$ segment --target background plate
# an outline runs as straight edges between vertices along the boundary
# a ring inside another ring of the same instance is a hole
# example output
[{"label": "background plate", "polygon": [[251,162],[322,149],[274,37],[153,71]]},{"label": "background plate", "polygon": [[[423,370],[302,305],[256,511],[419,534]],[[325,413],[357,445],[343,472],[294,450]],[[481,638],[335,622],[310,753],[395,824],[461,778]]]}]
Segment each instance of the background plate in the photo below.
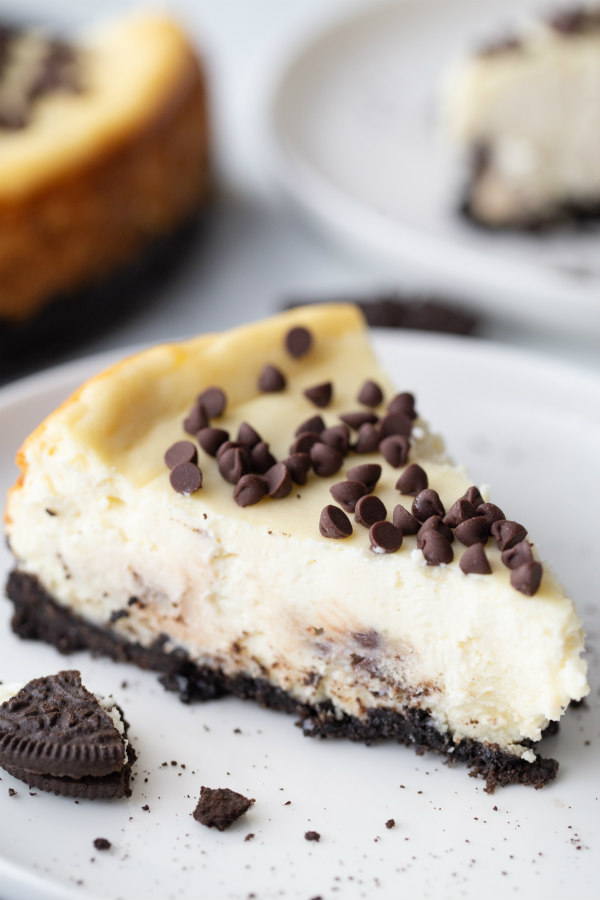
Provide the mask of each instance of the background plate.
[{"label": "background plate", "polygon": [[[124,707],[139,756],[131,800],[120,802],[79,802],[32,791],[0,770],[0,896],[12,900],[112,898],[276,898],[413,896],[421,898],[457,897],[590,898],[597,897],[598,799],[600,788],[597,656],[600,615],[597,599],[597,512],[600,502],[597,461],[600,456],[599,380],[569,368],[491,345],[468,340],[376,333],[376,349],[400,389],[416,389],[421,412],[447,435],[451,452],[469,465],[475,482],[492,482],[494,500],[527,525],[578,604],[589,633],[592,689],[588,706],[570,711],[558,736],[546,741],[545,752],[561,759],[559,779],[543,791],[511,786],[488,797],[481,781],[469,779],[464,767],[449,769],[434,755],[419,756],[398,745],[367,746],[306,740],[289,717],[231,699],[186,707],[161,689],[153,675],[80,653],[65,659],[49,646],[20,641],[9,631],[9,603],[0,604],[0,679],[23,680],[70,666],[80,668],[90,689],[114,695]],[[22,438],[85,377],[105,366],[111,357],[96,357],[36,376],[0,392],[0,491],[3,495],[15,476],[14,453]],[[224,834],[203,828],[190,817],[202,785],[231,787],[257,799],[251,812]],[[104,854],[93,850],[93,839],[107,837],[114,847]],[[306,842],[303,835],[309,828],[322,834],[320,843]],[[2,578],[11,565],[4,546],[0,558]],[[397,825],[388,831],[384,824],[392,817]]]},{"label": "background plate", "polygon": [[462,289],[472,305],[547,327],[583,334],[600,333],[600,231],[563,231],[541,235],[487,233],[467,223],[456,213],[466,176],[457,152],[444,140],[439,124],[440,89],[444,73],[454,58],[515,29],[530,11],[548,12],[548,3],[537,0],[485,0],[407,0],[362,11],[309,40],[286,66],[271,104],[271,117],[279,174],[289,193],[327,229],[403,268],[414,263],[427,272],[433,286],[447,289],[450,277],[454,294]]}]

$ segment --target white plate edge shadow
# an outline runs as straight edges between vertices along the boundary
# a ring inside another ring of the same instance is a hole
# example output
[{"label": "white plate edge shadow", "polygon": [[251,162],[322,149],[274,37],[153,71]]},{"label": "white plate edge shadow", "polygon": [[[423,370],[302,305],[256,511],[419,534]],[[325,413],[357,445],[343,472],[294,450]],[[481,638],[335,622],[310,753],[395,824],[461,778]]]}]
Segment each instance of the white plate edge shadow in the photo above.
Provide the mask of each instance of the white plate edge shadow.
[{"label": "white plate edge shadow", "polygon": [[[559,330],[578,336],[600,333],[600,279],[583,282],[558,270],[525,264],[507,255],[503,256],[501,265],[494,264],[494,247],[484,253],[413,228],[350,195],[309,162],[298,148],[286,125],[287,98],[311,55],[321,53],[340,33],[358,28],[361,22],[418,2],[436,6],[441,0],[384,0],[371,6],[360,5],[312,30],[295,41],[285,60],[280,60],[278,74],[264,102],[265,139],[275,183],[303,214],[336,243],[359,250],[365,255],[385,263],[395,276],[402,276],[403,265],[420,266],[422,280],[433,289],[444,290],[471,308],[530,324],[551,332]],[[525,300],[535,298],[533,310]],[[565,316],[564,305],[569,304],[569,314]],[[447,277],[455,280],[448,288]]]}]

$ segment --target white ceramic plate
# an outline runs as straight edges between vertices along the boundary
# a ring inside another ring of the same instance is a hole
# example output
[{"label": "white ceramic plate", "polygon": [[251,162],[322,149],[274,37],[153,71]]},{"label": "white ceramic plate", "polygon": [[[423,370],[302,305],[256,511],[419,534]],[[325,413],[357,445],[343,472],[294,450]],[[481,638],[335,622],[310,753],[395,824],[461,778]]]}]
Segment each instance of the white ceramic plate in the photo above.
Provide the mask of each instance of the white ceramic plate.
[{"label": "white ceramic plate", "polygon": [[[80,668],[90,689],[115,695],[124,707],[139,756],[131,800],[111,803],[75,801],[32,791],[0,770],[0,896],[7,900],[48,900],[52,898],[194,898],[287,898],[442,897],[596,898],[599,802],[597,660],[599,612],[597,583],[600,433],[600,380],[545,360],[469,340],[376,333],[376,348],[399,387],[417,390],[420,411],[447,435],[451,452],[469,464],[475,481],[493,483],[493,499],[529,528],[578,603],[588,630],[593,683],[589,708],[569,711],[559,735],[547,741],[547,753],[561,759],[559,779],[541,792],[513,786],[488,797],[481,781],[469,778],[464,767],[449,769],[434,754],[421,757],[398,745],[367,746],[305,739],[289,717],[231,699],[187,707],[162,690],[154,675],[81,654],[65,659],[49,646],[19,640],[9,631],[9,603],[0,604],[0,679],[21,680],[70,666]],[[12,460],[17,446],[34,425],[84,379],[108,363],[109,357],[96,357],[39,375],[0,392],[0,489],[3,496],[16,472]],[[206,829],[190,818],[202,785],[232,787],[257,799],[254,808],[226,834]],[[96,852],[91,843],[100,835],[114,845],[108,853]],[[0,561],[2,578],[10,566],[9,553],[2,547]],[[306,830],[321,832],[319,844],[304,840]],[[389,831],[384,824],[392,817],[397,824]]]},{"label": "white ceramic plate", "polygon": [[308,41],[286,65],[270,107],[279,174],[291,195],[331,232],[383,257],[401,272],[408,262],[427,272],[433,286],[465,292],[465,299],[475,306],[545,326],[578,333],[600,333],[600,229],[592,233],[563,232],[541,236],[489,234],[463,221],[456,211],[465,176],[459,156],[442,135],[438,120],[440,90],[443,74],[455,57],[509,31],[530,11],[549,8],[545,0],[430,0],[407,0],[363,10]]}]

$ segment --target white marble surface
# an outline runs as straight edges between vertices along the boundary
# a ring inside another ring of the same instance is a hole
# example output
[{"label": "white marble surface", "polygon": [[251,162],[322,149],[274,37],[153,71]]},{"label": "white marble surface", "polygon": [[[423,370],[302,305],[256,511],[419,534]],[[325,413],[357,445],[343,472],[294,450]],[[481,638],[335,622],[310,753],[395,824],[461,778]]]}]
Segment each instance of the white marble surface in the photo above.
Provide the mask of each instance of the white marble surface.
[{"label": "white marble surface", "polygon": [[[190,257],[158,301],[60,360],[105,350],[188,335],[198,331],[219,329],[275,312],[286,299],[357,296],[395,288],[428,290],[433,286],[428,271],[415,269],[397,273],[376,259],[359,256],[355,250],[334,244],[289,206],[275,186],[266,130],[266,108],[272,85],[290,50],[325,21],[359,5],[355,0],[330,0],[326,6],[319,0],[218,0],[175,0],[168,6],[189,25],[203,48],[210,75],[215,131],[215,153],[221,187],[219,199],[206,229]],[[501,319],[484,322],[483,336],[523,346],[587,367],[600,369],[600,354],[595,343],[537,331]],[[90,0],[63,0],[54,7],[62,20],[76,25],[108,12],[138,5],[130,1],[107,0],[101,13],[98,3]],[[31,14],[43,8],[40,0],[26,0]],[[448,285],[449,295],[460,296],[460,285]],[[0,12],[14,11],[13,4],[3,3]]]}]

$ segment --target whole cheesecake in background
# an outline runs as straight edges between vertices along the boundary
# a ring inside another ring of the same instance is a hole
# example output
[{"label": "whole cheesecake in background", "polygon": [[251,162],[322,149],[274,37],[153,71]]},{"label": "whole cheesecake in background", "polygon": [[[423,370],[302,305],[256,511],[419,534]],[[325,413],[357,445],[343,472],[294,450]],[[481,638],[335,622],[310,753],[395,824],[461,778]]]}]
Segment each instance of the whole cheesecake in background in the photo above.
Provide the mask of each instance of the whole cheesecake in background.
[{"label": "whole cheesecake in background", "polygon": [[39,32],[4,28],[0,32],[0,347],[3,357],[27,350],[31,340],[65,337],[77,325],[93,324],[106,306],[113,314],[126,300],[149,267],[155,276],[175,254],[177,244],[186,236],[209,194],[207,102],[205,80],[198,58],[180,27],[160,14],[131,14],[65,42]]},{"label": "whole cheesecake in background", "polygon": [[538,228],[564,222],[600,217],[600,8],[577,7],[536,23],[521,33],[503,38],[456,64],[444,85],[444,117],[451,136],[469,153],[471,164],[465,204],[465,212],[478,223],[493,228]]},{"label": "whole cheesecake in background", "polygon": [[6,590],[15,607],[13,627],[19,636],[46,640],[65,652],[85,648],[162,672],[163,683],[187,700],[211,698],[227,692],[299,714],[307,734],[372,741],[388,737],[461,760],[487,779],[488,788],[515,782],[541,786],[556,776],[557,762],[540,757],[535,745],[547,728],[588,691],[581,624],[573,603],[550,571],[540,563],[525,527],[490,502],[446,456],[442,442],[417,414],[411,392],[396,392],[374,358],[362,316],[355,306],[307,306],[228,332],[153,348],[124,361],[86,383],[28,438],[18,455],[21,474],[8,499],[5,530],[16,563]]}]

